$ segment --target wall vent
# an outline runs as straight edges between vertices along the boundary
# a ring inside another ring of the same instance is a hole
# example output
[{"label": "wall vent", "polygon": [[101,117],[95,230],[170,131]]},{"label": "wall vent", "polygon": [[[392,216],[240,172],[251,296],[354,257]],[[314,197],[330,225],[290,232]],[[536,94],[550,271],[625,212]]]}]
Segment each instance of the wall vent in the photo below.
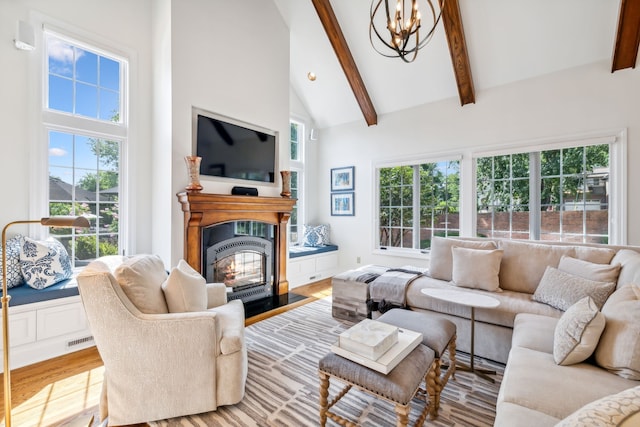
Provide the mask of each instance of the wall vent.
[{"label": "wall vent", "polygon": [[67,348],[71,348],[94,340],[94,336],[89,336],[81,338],[80,338],[73,340],[67,342]]}]

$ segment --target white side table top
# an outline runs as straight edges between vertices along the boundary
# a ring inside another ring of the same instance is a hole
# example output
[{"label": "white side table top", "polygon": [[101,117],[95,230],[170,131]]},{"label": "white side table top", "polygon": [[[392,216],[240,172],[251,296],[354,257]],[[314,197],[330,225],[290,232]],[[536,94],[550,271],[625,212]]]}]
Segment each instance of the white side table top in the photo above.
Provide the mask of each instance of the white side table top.
[{"label": "white side table top", "polygon": [[427,296],[471,307],[486,308],[491,308],[496,307],[501,303],[497,299],[487,295],[483,295],[472,292],[450,289],[425,288],[420,291]]}]

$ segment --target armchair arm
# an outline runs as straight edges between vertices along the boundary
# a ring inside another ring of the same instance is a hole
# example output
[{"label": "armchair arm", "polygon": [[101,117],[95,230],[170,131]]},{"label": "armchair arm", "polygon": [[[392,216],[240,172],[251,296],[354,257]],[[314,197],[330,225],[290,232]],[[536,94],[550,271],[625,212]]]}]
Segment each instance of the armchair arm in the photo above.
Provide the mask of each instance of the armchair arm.
[{"label": "armchair arm", "polygon": [[207,283],[206,288],[208,301],[207,302],[207,309],[217,307],[223,305],[227,303],[227,286],[223,283]]}]

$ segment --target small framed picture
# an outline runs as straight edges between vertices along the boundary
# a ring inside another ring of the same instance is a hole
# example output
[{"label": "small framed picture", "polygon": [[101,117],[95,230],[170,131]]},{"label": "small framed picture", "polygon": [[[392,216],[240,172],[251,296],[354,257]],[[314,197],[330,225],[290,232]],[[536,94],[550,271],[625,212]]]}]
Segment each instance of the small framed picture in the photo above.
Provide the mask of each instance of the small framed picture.
[{"label": "small framed picture", "polygon": [[355,197],[354,192],[347,192],[343,193],[331,193],[331,216],[354,216],[355,212]]},{"label": "small framed picture", "polygon": [[337,168],[331,169],[331,191],[347,191],[355,189],[354,184],[354,166],[349,167]]}]

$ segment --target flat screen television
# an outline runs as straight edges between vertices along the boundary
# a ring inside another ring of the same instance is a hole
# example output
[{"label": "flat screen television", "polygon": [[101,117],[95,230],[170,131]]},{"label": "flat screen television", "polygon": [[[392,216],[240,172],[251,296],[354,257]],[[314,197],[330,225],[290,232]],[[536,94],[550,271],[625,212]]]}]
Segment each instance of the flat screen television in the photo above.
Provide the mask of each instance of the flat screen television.
[{"label": "flat screen television", "polygon": [[275,184],[278,136],[277,132],[246,123],[199,109],[193,108],[193,135],[194,153],[202,158],[200,169],[201,176],[208,177],[215,177],[237,181],[248,181]]}]

